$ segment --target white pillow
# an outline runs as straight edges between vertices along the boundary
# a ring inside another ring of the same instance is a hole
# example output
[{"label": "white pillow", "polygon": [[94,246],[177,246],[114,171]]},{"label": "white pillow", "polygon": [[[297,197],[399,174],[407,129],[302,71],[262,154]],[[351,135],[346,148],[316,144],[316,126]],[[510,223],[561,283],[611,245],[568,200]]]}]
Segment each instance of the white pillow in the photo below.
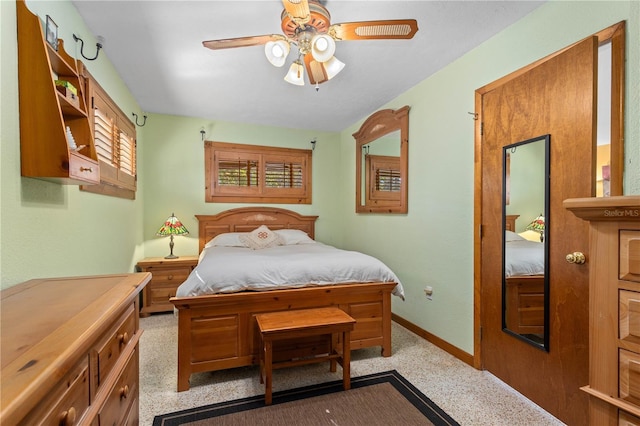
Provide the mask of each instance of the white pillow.
[{"label": "white pillow", "polygon": [[524,240],[526,239],[516,233],[512,232],[513,231],[506,230],[505,233],[505,242]]},{"label": "white pillow", "polygon": [[239,238],[246,246],[254,250],[262,249],[282,245],[282,237],[272,231],[266,225],[261,225],[260,227],[249,233],[241,236]]},{"label": "white pillow", "polygon": [[235,232],[233,233],[226,233],[220,234],[215,237],[207,243],[206,242],[205,248],[216,246],[231,247],[248,247],[242,240],[241,242],[240,236],[248,234],[249,233],[243,233]]},{"label": "white pillow", "polygon": [[315,243],[315,241],[309,237],[307,233],[303,231],[296,229],[281,229],[273,231],[277,234],[282,238],[282,245],[289,245],[306,244]]}]

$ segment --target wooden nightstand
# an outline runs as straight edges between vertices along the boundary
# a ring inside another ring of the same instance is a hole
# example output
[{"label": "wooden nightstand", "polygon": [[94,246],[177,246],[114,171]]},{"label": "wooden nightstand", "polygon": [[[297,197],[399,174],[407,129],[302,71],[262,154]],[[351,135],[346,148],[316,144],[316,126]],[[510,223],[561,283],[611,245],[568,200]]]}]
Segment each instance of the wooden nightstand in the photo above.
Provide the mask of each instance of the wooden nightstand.
[{"label": "wooden nightstand", "polygon": [[174,296],[179,285],[186,280],[190,273],[197,264],[198,260],[198,256],[181,256],[176,259],[166,259],[162,257],[156,257],[146,258],[138,262],[136,266],[139,272],[149,272],[153,275],[151,280],[144,289],[142,293],[142,308],[140,314],[141,317],[147,317],[150,313],[161,312],[171,312],[173,309],[173,304],[169,302],[169,299]]}]

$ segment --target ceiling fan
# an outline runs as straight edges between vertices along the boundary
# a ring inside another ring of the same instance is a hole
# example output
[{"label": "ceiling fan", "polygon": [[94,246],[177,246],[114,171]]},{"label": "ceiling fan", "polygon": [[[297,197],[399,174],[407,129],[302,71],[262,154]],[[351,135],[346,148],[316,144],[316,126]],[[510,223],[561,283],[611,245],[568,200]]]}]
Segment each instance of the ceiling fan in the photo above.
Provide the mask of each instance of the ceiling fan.
[{"label": "ceiling fan", "polygon": [[282,0],[284,7],[281,16],[281,28],[284,34],[274,34],[203,41],[204,46],[213,50],[260,45],[265,45],[265,54],[270,63],[278,68],[284,65],[292,45],[297,46],[298,58],[294,61],[284,79],[291,84],[304,86],[304,69],[306,69],[310,83],[318,89],[318,85],[331,79],[346,66],[334,56],[336,41],[384,39],[411,39],[418,30],[416,19],[379,20],[331,24],[329,10],[318,0]]}]

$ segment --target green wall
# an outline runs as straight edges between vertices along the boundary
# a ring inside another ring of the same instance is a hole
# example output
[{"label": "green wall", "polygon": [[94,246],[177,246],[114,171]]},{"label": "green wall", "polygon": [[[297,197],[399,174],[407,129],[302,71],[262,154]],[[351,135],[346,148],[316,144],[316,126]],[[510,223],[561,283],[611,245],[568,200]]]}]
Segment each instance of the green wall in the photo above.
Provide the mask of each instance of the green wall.
[{"label": "green wall", "polygon": [[[20,145],[19,134],[16,20],[16,2],[2,0],[0,4],[0,15],[2,44],[0,114],[1,155],[0,164],[1,187],[0,224],[0,259],[1,287],[5,288],[29,279],[43,277],[133,272],[136,258],[142,257],[143,190],[138,191],[137,200],[133,201],[97,195],[80,191],[78,186],[66,186],[20,176]],[[79,57],[72,36],[73,32],[83,38],[87,49],[95,47],[95,40],[71,3],[67,1],[28,1],[27,6],[42,19],[50,14],[59,26],[58,37],[66,41],[66,49],[72,56]],[[85,63],[89,70],[126,114],[141,110],[108,60],[108,50],[102,50],[97,61]],[[144,144],[144,136],[139,133],[139,144]]]},{"label": "green wall", "polygon": [[[197,252],[197,226],[194,214],[213,214],[240,204],[204,203],[204,150],[200,130],[204,127],[207,140],[309,149],[311,139],[318,139],[313,156],[313,205],[278,205],[305,214],[319,215],[317,237],[320,241],[377,256],[394,269],[404,284],[407,300],[393,299],[394,312],[466,352],[473,353],[473,284],[474,122],[468,112],[474,112],[474,90],[618,21],[627,20],[627,96],[625,158],[625,193],[640,194],[640,4],[636,1],[597,2],[585,1],[551,1],[386,105],[371,110],[410,105],[409,213],[405,215],[355,214],[355,143],[352,136],[366,117],[338,134],[149,114],[146,127],[138,128],[139,188],[135,202],[80,192],[76,187],[67,187],[20,177],[14,2],[0,1],[0,17],[2,36],[1,168],[0,247],[3,288],[34,277],[105,273],[130,271],[140,257],[167,255],[169,241],[155,236],[155,232],[170,213],[175,212],[193,235],[176,239],[175,252],[180,256]],[[127,114],[141,110],[108,62],[108,55],[87,65]],[[92,38],[69,2],[29,2],[43,16],[50,13],[60,26],[60,37],[71,41],[71,31]],[[427,284],[434,288],[433,301],[427,301],[422,290]]]},{"label": "green wall", "polygon": [[156,237],[155,233],[173,211],[190,232],[189,236],[175,238],[174,254],[198,254],[198,226],[195,214],[214,214],[232,208],[244,206],[248,204],[205,203],[204,144],[200,130],[204,128],[206,140],[213,141],[272,146],[301,149],[312,149],[311,140],[317,140],[312,157],[312,204],[300,205],[278,204],[273,206],[291,209],[303,214],[318,215],[319,219],[316,223],[316,238],[328,244],[341,245],[342,237],[339,216],[334,213],[339,201],[335,189],[341,187],[338,158],[340,143],[338,133],[299,130],[225,122],[212,122],[204,119],[150,114],[145,127],[145,143],[139,166],[139,181],[145,189],[144,207],[145,215],[144,226],[145,256],[163,256],[169,253],[168,240]]},{"label": "green wall", "polygon": [[[377,215],[356,215],[352,207],[351,192],[345,191],[341,206],[345,235],[345,247],[374,254],[386,262],[399,276],[405,287],[407,298],[403,303],[394,298],[393,309],[395,313],[468,353],[473,353],[473,256],[474,160],[474,122],[468,112],[473,112],[475,90],[541,58],[620,21],[627,20],[625,194],[640,194],[640,22],[640,1],[550,1],[383,107],[392,108],[410,105],[409,132],[409,213],[405,216]],[[360,127],[361,121],[342,132],[342,170],[346,171],[345,180],[353,180],[355,173],[352,133]],[[423,291],[426,285],[433,286],[433,300],[428,302]]]}]

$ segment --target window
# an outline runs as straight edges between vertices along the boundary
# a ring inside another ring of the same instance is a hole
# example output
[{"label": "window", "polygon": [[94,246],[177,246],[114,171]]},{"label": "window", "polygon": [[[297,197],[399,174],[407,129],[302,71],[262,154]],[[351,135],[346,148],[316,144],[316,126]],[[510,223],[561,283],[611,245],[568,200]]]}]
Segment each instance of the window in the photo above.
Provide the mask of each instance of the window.
[{"label": "window", "polygon": [[117,106],[97,82],[90,75],[86,82],[88,99],[87,104],[91,106],[89,110],[89,117],[94,135],[94,143],[98,160],[100,164],[100,185],[82,186],[83,190],[125,198],[134,199],[136,188],[136,139],[135,126]]},{"label": "window", "polygon": [[210,202],[238,202],[311,204],[311,150],[281,148],[206,141],[205,146],[205,201]]},{"label": "window", "polygon": [[369,170],[367,185],[367,190],[370,200],[374,201],[389,200],[400,200],[401,179],[400,166],[400,157],[373,155],[367,155],[365,160],[367,169]]}]

